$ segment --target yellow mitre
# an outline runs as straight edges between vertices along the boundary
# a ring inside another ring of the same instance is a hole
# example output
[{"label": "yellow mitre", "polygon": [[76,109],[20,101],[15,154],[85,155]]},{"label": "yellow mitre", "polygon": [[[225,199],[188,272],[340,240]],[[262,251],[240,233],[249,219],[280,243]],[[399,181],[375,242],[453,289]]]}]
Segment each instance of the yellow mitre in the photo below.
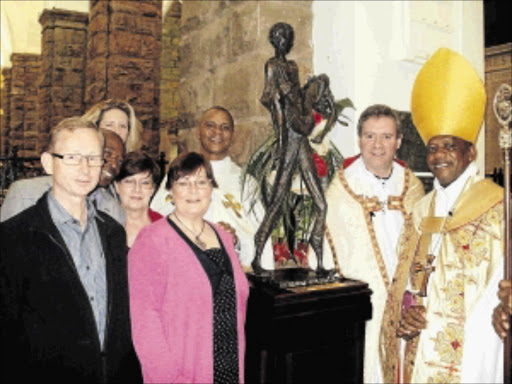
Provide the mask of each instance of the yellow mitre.
[{"label": "yellow mitre", "polygon": [[439,48],[423,66],[417,76],[413,88],[411,102],[411,108],[413,121],[425,144],[434,136],[443,135],[449,135],[458,137],[470,142],[475,143],[484,117],[486,96],[483,82],[471,64],[461,55],[447,48]]}]

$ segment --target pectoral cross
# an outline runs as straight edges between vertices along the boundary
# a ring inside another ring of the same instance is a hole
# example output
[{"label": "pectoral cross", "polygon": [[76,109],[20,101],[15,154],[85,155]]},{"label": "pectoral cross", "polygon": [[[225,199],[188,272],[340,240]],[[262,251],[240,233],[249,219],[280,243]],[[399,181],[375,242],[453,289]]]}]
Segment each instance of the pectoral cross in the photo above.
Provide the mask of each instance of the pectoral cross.
[{"label": "pectoral cross", "polygon": [[240,212],[242,207],[240,203],[235,200],[234,201],[234,196],[228,193],[223,196],[225,197],[227,201],[222,201],[222,205],[223,204],[225,208],[231,208],[234,212],[238,218],[242,218],[241,214],[238,212]]},{"label": "pectoral cross", "polygon": [[435,266],[432,265],[435,259],[435,256],[431,254],[426,255],[427,260],[424,266],[419,263],[415,263],[414,268],[414,272],[417,273],[424,272],[424,274],[420,289],[418,295],[421,297],[427,297],[427,292],[428,282],[431,274],[435,271]]}]

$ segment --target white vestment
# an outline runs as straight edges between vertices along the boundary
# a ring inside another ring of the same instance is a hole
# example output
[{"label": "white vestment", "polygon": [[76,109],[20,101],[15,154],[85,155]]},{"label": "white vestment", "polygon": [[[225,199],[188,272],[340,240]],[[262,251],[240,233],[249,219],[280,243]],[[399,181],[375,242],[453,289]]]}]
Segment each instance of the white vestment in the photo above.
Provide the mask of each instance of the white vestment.
[{"label": "white vestment", "polygon": [[[492,312],[499,303],[497,295],[499,281],[503,278],[502,205],[494,203],[477,208],[480,199],[485,200],[487,193],[485,188],[467,200],[471,190],[481,179],[477,174],[477,166],[472,162],[457,179],[444,189],[435,181],[435,189],[417,204],[414,210],[414,225],[419,232],[421,220],[429,215],[430,206],[434,203],[434,216],[447,218],[443,234],[433,233],[427,253],[435,255],[435,269],[428,282],[427,295],[423,303],[426,308],[427,328],[421,331],[415,356],[411,381],[415,383],[438,382],[461,383],[503,383],[503,343],[494,330],[492,324]],[[456,219],[460,225],[453,224]],[[480,212],[471,216],[473,211]]]},{"label": "white vestment", "polygon": [[[338,258],[339,266],[344,277],[367,282],[373,293],[371,297],[373,309],[372,319],[366,323],[366,332],[364,366],[364,381],[368,383],[383,382],[379,360],[379,338],[382,318],[387,297],[387,287],[393,278],[398,261],[397,250],[403,230],[404,212],[410,213],[415,202],[424,195],[422,184],[410,171],[397,162],[393,162],[392,172],[389,179],[379,179],[366,169],[363,160],[359,157],[337,175],[329,187],[326,196],[328,204],[327,224]],[[389,197],[401,197],[399,206],[390,202]],[[370,211],[368,204],[369,199],[376,203]],[[325,253],[331,250],[324,244]],[[408,180],[406,185],[406,172]],[[403,209],[397,209],[400,205]]]},{"label": "white vestment", "polygon": [[[241,168],[227,156],[223,159],[218,161],[210,161],[218,187],[213,189],[211,204],[204,218],[212,222],[226,222],[234,228],[239,241],[239,258],[243,266],[249,267],[254,257],[255,249],[254,236],[264,215],[264,209],[258,202],[250,211],[250,202],[241,198]],[[167,198],[169,192],[164,188],[168,178],[165,177],[150,204],[150,208],[165,216],[173,211],[174,207]],[[267,240],[262,256],[262,267],[266,269],[274,269],[274,264],[271,243]]]}]

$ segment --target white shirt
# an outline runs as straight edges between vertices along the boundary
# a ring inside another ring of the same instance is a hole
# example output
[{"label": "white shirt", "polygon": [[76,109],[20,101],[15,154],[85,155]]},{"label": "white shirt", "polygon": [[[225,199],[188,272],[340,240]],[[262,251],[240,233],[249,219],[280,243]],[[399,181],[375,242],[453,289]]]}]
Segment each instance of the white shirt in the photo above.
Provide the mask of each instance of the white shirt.
[{"label": "white shirt", "polygon": [[391,176],[387,179],[382,179],[377,177],[367,169],[361,157],[356,160],[346,169],[345,173],[348,180],[357,177],[361,180],[357,185],[350,185],[356,194],[361,194],[365,197],[371,197],[376,196],[383,205],[383,210],[374,213],[373,220],[376,235],[389,278],[392,279],[395,272],[398,260],[396,252],[400,235],[402,230],[404,219],[401,212],[397,210],[389,210],[387,207],[388,196],[398,196],[402,193],[405,170],[401,165],[393,162]]},{"label": "white shirt", "polygon": [[[434,216],[439,217],[446,217],[451,215],[454,206],[462,192],[469,178],[476,175],[478,172],[478,168],[474,162],[471,162],[460,176],[446,187],[441,186],[437,178],[434,181],[434,188],[436,192],[436,196],[434,212]],[[437,257],[442,240],[442,234],[434,234],[432,237],[429,249],[429,253]]]}]

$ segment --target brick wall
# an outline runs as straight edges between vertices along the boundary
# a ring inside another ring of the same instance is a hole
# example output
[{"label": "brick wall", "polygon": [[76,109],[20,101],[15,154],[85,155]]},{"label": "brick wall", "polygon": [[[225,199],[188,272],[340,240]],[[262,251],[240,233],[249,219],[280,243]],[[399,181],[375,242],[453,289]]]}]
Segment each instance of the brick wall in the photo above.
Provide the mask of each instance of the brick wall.
[{"label": "brick wall", "polygon": [[87,108],[104,99],[115,98],[126,100],[134,107],[137,116],[144,126],[143,141],[144,147],[154,154],[158,152],[160,121],[160,63],[162,24],[162,4],[160,0],[123,1],[119,0],[92,0],[89,17],[89,33],[86,75],[85,100]]},{"label": "brick wall", "polygon": [[268,40],[268,33],[272,25],[281,21],[291,24],[295,31],[295,45],[288,57],[296,61],[299,67],[301,83],[312,73],[312,49],[310,41],[312,32],[312,18],[311,1],[278,2],[268,1],[183,1],[182,6],[182,34],[180,104],[179,109],[180,132],[190,149],[198,149],[198,141],[188,128],[193,127],[203,111],[212,105],[221,105],[229,109],[234,117],[236,126],[234,143],[231,149],[231,157],[240,164],[244,164],[255,149],[272,131],[270,114],[259,102],[264,83],[264,64],[275,53]]},{"label": "brick wall", "polygon": [[10,118],[9,147],[19,146],[19,156],[38,156],[37,147],[37,142],[39,127],[38,92],[38,86],[40,79],[40,55],[32,54],[13,53],[11,56],[12,68],[10,104],[9,109]]},{"label": "brick wall", "polygon": [[5,156],[9,154],[9,142],[10,120],[10,106],[11,84],[11,68],[2,68],[1,74],[0,97],[1,108],[0,109],[1,113],[0,120],[0,155]]},{"label": "brick wall", "polygon": [[165,15],[163,21],[162,41],[161,64],[160,101],[160,151],[164,152],[168,159],[173,159],[177,154],[177,146],[178,108],[180,78],[181,74],[180,69],[180,52],[179,50],[181,38],[181,4],[178,0],[174,0]]},{"label": "brick wall", "polygon": [[41,152],[47,144],[50,129],[65,117],[78,116],[84,114],[84,95],[88,13],[83,13],[57,9],[44,9],[39,20],[42,27],[41,82],[39,86],[40,126],[40,133],[37,149]]}]

